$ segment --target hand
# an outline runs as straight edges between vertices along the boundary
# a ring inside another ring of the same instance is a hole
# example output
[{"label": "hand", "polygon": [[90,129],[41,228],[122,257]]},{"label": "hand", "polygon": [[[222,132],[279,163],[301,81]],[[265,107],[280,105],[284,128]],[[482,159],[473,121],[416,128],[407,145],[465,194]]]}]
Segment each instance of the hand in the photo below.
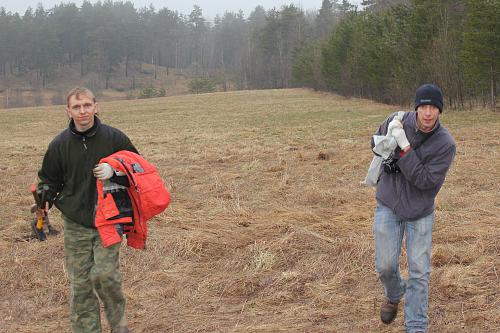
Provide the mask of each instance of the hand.
[{"label": "hand", "polygon": [[388,134],[391,133],[394,128],[399,128],[403,129],[403,125],[399,119],[395,118],[389,123],[387,132]]},{"label": "hand", "polygon": [[42,209],[49,210],[52,206],[53,205],[54,197],[51,191],[50,192],[50,187],[46,184],[40,186],[37,190],[37,194],[40,200],[39,204],[39,208]]},{"label": "hand", "polygon": [[109,179],[114,175],[114,171],[112,167],[107,163],[103,163],[99,164],[93,169],[93,173],[96,178],[100,180],[104,180]]},{"label": "hand", "polygon": [[399,127],[394,127],[392,130],[392,135],[395,139],[397,142],[399,147],[403,150],[411,146],[408,140],[407,139],[404,129]]},{"label": "hand", "polygon": [[40,203],[40,207],[38,208],[45,209],[47,211],[51,209],[53,205],[53,201],[50,199],[46,198],[45,200]]}]

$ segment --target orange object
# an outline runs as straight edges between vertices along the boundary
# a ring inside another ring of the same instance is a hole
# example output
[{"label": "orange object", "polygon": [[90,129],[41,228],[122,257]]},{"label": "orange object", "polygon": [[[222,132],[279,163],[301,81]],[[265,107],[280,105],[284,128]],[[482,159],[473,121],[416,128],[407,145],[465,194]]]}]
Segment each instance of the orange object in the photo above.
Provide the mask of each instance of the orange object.
[{"label": "orange object", "polygon": [[98,194],[97,207],[95,219],[95,225],[101,237],[101,242],[104,247],[108,247],[121,241],[121,237],[115,227],[117,223],[123,224],[128,246],[139,249],[144,249],[147,238],[147,221],[162,212],[168,207],[171,198],[168,190],[165,186],[155,166],[150,163],[141,156],[135,153],[123,150],[109,156],[100,160],[99,163],[108,163],[114,170],[123,172],[128,178],[130,186],[126,189],[132,203],[133,213],[133,219],[130,217],[121,217],[118,209],[112,195],[105,195],[102,181],[97,180],[97,190]]}]

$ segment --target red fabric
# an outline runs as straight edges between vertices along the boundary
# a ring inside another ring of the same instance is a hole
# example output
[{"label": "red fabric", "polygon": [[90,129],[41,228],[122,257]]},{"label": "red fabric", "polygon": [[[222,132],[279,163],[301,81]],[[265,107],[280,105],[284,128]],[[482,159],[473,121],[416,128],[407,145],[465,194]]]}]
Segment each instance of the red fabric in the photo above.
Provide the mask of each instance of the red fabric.
[{"label": "red fabric", "polygon": [[106,224],[97,228],[99,234],[101,239],[101,242],[102,246],[106,248],[110,246],[121,242],[122,238],[117,231],[114,225],[115,224]]},{"label": "red fabric", "polygon": [[170,194],[166,188],[157,170],[154,166],[139,155],[129,151],[120,151],[105,158],[101,159],[99,163],[107,163],[114,169],[122,172],[127,175],[130,185],[127,191],[130,197],[134,214],[134,225],[126,225],[132,222],[131,218],[127,217],[113,220],[108,219],[119,214],[111,194],[104,196],[103,191],[103,185],[101,181],[97,180],[98,197],[95,224],[101,237],[103,247],[107,247],[122,241],[114,226],[115,223],[124,223],[124,233],[127,238],[127,245],[137,249],[144,249],[147,237],[147,221],[165,210],[168,206],[170,202]]},{"label": "red fabric", "polygon": [[401,158],[411,150],[411,147],[406,151],[401,150],[399,154],[400,159]]}]

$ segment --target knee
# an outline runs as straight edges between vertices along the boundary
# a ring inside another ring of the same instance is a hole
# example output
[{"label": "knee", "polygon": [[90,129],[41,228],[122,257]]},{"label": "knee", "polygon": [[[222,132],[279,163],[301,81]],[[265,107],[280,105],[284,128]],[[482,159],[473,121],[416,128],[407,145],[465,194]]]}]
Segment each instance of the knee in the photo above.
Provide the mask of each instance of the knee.
[{"label": "knee", "polygon": [[380,258],[376,263],[376,269],[380,279],[384,280],[385,279],[393,276],[398,273],[398,268],[399,264],[397,261],[391,260],[388,258]]},{"label": "knee", "polygon": [[117,269],[111,268],[105,268],[103,269],[98,269],[94,270],[91,276],[91,279],[94,286],[105,286],[115,284],[120,282],[121,280],[120,275]]},{"label": "knee", "polygon": [[423,263],[409,263],[409,269],[408,271],[409,275],[409,279],[414,280],[428,281],[431,271],[431,269],[430,265],[427,265]]},{"label": "knee", "polygon": [[415,257],[411,255],[408,256],[408,270],[410,279],[423,280],[428,280],[429,276],[431,272],[431,268],[430,255],[424,254],[419,256]]}]

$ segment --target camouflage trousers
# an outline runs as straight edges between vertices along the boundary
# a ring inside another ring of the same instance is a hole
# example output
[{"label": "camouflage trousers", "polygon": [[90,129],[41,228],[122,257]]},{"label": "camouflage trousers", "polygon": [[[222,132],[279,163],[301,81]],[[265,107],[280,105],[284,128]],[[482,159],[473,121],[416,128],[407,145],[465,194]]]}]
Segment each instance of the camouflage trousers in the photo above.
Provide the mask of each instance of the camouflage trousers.
[{"label": "camouflage trousers", "polygon": [[86,228],[64,216],[64,242],[65,264],[70,282],[70,300],[72,333],[101,333],[100,306],[99,300],[103,303],[106,316],[111,328],[126,325],[125,318],[125,300],[121,286],[122,282],[119,267],[119,255],[120,243],[106,248],[102,247],[100,238],[96,229]]}]

